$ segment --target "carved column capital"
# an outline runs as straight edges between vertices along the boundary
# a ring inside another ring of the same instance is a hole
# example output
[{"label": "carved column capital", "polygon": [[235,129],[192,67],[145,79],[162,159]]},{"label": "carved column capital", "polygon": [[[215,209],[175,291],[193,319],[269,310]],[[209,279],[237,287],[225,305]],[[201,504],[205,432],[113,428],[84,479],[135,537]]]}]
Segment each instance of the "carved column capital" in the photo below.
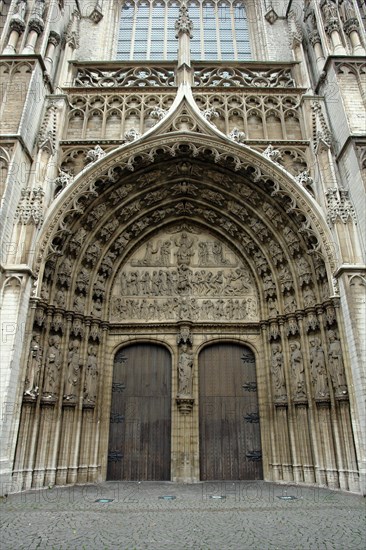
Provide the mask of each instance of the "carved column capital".
[{"label": "carved column capital", "polygon": [[33,15],[29,21],[28,26],[30,31],[34,31],[39,35],[43,32],[44,28],[44,22],[39,16],[35,15],[34,17]]},{"label": "carved column capital", "polygon": [[59,34],[55,31],[50,31],[49,37],[48,39],[48,43],[51,44],[56,47],[60,42],[61,40],[60,34]]},{"label": "carved column capital", "polygon": [[22,20],[19,16],[15,15],[10,21],[9,28],[10,26],[11,31],[14,31],[18,33],[19,35],[23,33],[25,29],[26,26],[24,20]]},{"label": "carved column capital", "polygon": [[343,26],[345,32],[349,35],[354,31],[356,31],[356,33],[359,29],[359,23],[356,17],[352,18],[351,18],[346,21]]}]

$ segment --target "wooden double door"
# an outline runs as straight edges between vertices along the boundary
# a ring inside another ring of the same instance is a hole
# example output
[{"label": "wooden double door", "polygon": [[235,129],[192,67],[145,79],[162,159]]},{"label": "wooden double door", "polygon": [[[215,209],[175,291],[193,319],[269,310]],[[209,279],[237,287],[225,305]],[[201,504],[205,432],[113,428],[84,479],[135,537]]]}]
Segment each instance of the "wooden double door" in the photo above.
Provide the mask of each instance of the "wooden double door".
[{"label": "wooden double door", "polygon": [[[170,352],[161,345],[146,343],[130,344],[120,350],[115,357],[112,389],[107,480],[171,480],[171,419],[172,393],[171,386],[172,364]],[[233,343],[218,343],[207,347],[200,353],[198,364],[199,386],[199,435],[200,459],[200,476],[202,480],[253,480],[262,478],[262,466],[255,361],[254,356],[250,349],[242,345]]]}]

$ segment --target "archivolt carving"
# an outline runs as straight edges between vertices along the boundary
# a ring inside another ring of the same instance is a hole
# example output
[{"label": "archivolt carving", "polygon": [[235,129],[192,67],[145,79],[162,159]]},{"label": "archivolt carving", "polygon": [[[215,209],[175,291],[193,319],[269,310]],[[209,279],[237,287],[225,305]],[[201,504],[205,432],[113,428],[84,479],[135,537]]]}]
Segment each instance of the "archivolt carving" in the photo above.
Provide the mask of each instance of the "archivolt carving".
[{"label": "archivolt carving", "polygon": [[[304,233],[312,232],[311,238],[317,237],[323,239],[323,247],[326,243],[324,237],[324,230],[316,215],[312,214],[300,192],[291,187],[291,192],[286,178],[266,165],[265,161],[256,160],[255,169],[248,160],[244,161],[239,158],[235,147],[221,146],[217,148],[212,148],[212,139],[210,144],[202,137],[200,146],[188,142],[177,135],[174,145],[167,145],[164,139],[151,148],[143,144],[135,148],[133,156],[127,157],[120,164],[117,159],[113,161],[113,165],[106,161],[102,169],[91,171],[80,182],[73,190],[63,201],[63,208],[59,208],[56,214],[49,220],[47,233],[44,237],[50,236],[61,220],[66,220],[59,227],[60,235],[65,234],[65,229],[75,216],[85,210],[84,204],[90,202],[90,198],[99,196],[106,187],[112,185],[111,178],[115,181],[121,176],[124,170],[133,171],[136,165],[140,168],[158,160],[168,159],[172,157],[189,156],[203,160],[211,158],[217,165],[224,165],[226,169],[231,166],[233,170],[247,178],[255,181],[268,191],[268,183],[273,186],[272,196],[279,196],[280,204],[287,195],[292,205],[298,205],[299,218],[303,224],[307,221],[308,227],[303,228]],[[247,188],[250,196],[255,196],[251,187],[236,183],[238,191],[248,196]],[[284,188],[288,188],[290,195],[280,189],[280,181]],[[319,241],[309,248],[319,248]],[[43,241],[41,253],[44,251],[45,241]],[[219,175],[220,182],[226,180]],[[312,219],[311,223],[308,217],[310,213]],[[276,179],[276,185],[270,182]],[[94,174],[93,181],[90,174]],[[175,166],[172,170],[178,170]],[[52,241],[55,241],[55,233]]]}]

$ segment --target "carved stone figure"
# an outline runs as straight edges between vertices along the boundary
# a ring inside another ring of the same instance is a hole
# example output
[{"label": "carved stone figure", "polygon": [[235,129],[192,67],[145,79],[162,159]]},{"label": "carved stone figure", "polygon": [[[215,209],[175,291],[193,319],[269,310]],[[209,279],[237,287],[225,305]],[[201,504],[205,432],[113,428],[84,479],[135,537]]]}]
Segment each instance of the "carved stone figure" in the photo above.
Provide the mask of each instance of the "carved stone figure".
[{"label": "carved stone figure", "polygon": [[96,298],[92,303],[92,310],[91,312],[95,317],[100,318],[102,314],[102,302],[100,298]]},{"label": "carved stone figure", "polygon": [[63,396],[66,401],[75,401],[77,397],[77,391],[79,382],[81,365],[80,360],[80,341],[76,339],[69,342],[68,365],[67,372],[64,390],[64,396]]},{"label": "carved stone figure", "polygon": [[189,237],[186,232],[182,232],[181,237],[174,242],[178,246],[177,257],[177,262],[179,266],[183,264],[187,266],[190,265],[191,259],[194,254],[194,250],[192,249],[193,245],[193,239]]},{"label": "carved stone figure", "polygon": [[271,369],[273,379],[274,393],[275,399],[280,400],[286,400],[287,397],[283,363],[283,356],[282,349],[280,344],[273,344],[272,348]]},{"label": "carved stone figure", "polygon": [[324,351],[321,345],[320,341],[318,337],[310,338],[310,358],[312,381],[313,381],[315,398],[329,398],[329,392]]},{"label": "carved stone figure", "polygon": [[89,284],[90,280],[90,270],[85,267],[83,267],[79,273],[76,280],[76,287],[80,292],[84,292]]},{"label": "carved stone figure", "polygon": [[312,289],[308,286],[304,289],[303,293],[304,307],[310,307],[314,306],[316,302],[316,298],[314,293]]},{"label": "carved stone figure", "polygon": [[309,265],[305,258],[301,255],[297,260],[296,262],[297,270],[299,277],[300,285],[309,284],[311,281],[311,270]]},{"label": "carved stone figure", "polygon": [[16,16],[23,20],[24,20],[25,15],[26,11],[26,0],[17,0],[17,1],[14,7],[14,15],[18,15]]},{"label": "carved stone figure", "polygon": [[181,350],[179,354],[178,365],[178,378],[179,382],[178,387],[178,395],[183,396],[191,396],[192,392],[192,379],[193,359],[193,355],[188,349],[187,343],[181,346]]},{"label": "carved stone figure", "polygon": [[294,313],[296,309],[297,305],[296,304],[295,298],[292,294],[288,293],[287,292],[284,296],[284,312],[287,313]]},{"label": "carved stone figure", "polygon": [[205,266],[209,265],[209,253],[208,244],[205,242],[200,242],[198,246],[198,262],[199,266]]},{"label": "carved stone figure", "polygon": [[24,395],[34,398],[38,397],[39,389],[39,384],[41,368],[42,354],[42,350],[40,344],[40,335],[34,332],[30,346],[30,353],[28,361],[26,377],[25,382]]},{"label": "carved stone figure", "polygon": [[290,343],[290,359],[292,374],[292,380],[294,391],[294,398],[300,398],[305,396],[304,363],[300,344],[297,340]]},{"label": "carved stone figure", "polygon": [[43,386],[43,393],[42,397],[46,399],[51,399],[56,397],[57,384],[58,380],[58,374],[60,370],[61,364],[60,338],[58,335],[54,335],[49,337],[49,346],[47,352],[46,364],[45,369],[45,376]]},{"label": "carved stone figure", "polygon": [[96,400],[97,392],[98,369],[97,368],[97,346],[90,346],[88,350],[87,360],[86,365],[85,380],[84,391],[84,402],[87,403],[94,404]]},{"label": "carved stone figure", "polygon": [[171,242],[167,240],[166,240],[161,244],[160,248],[159,265],[164,267],[168,267],[170,264],[171,246]]},{"label": "carved stone figure", "polygon": [[75,295],[73,306],[76,313],[84,313],[86,298],[85,296],[81,294],[82,295]]},{"label": "carved stone figure", "polygon": [[328,348],[328,361],[330,374],[336,394],[337,395],[343,395],[347,394],[347,383],[345,377],[343,358],[341,346],[340,341],[337,336],[334,330],[328,330],[329,347]]},{"label": "carved stone figure", "polygon": [[58,280],[61,285],[67,287],[65,288],[69,288],[71,282],[72,264],[71,259],[67,257],[66,257],[60,265],[58,271]]},{"label": "carved stone figure", "polygon": [[55,297],[55,302],[58,308],[65,308],[66,302],[65,293],[62,289],[58,289],[56,292]]}]

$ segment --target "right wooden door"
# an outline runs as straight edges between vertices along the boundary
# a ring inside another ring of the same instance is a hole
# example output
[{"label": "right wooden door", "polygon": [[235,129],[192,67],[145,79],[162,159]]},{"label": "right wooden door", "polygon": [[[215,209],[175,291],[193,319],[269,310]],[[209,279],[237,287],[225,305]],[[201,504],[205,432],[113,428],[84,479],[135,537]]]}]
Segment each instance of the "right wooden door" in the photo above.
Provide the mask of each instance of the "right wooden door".
[{"label": "right wooden door", "polygon": [[200,466],[201,480],[255,480],[262,479],[262,460],[256,376],[255,358],[253,352],[246,346],[236,343],[225,343],[214,343],[204,348],[199,356],[199,403],[200,425]]}]

